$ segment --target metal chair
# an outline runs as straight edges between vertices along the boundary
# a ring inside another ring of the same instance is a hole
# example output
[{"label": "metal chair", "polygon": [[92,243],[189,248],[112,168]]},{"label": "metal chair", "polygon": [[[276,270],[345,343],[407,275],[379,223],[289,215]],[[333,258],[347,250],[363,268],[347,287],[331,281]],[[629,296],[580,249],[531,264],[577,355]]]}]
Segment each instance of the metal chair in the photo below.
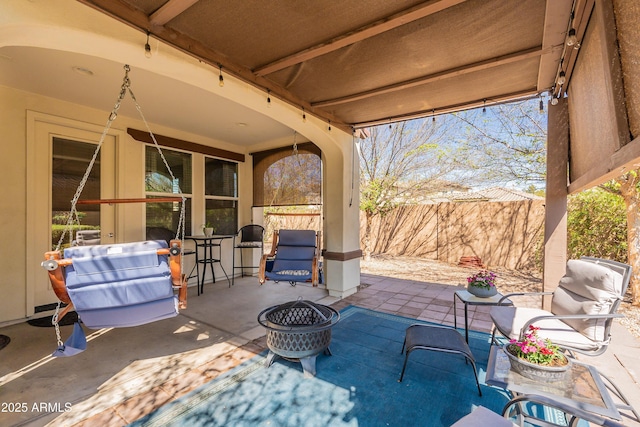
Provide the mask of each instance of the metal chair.
[{"label": "metal chair", "polygon": [[101,242],[101,230],[80,230],[76,232],[76,239],[72,242],[72,246],[84,246],[99,245]]},{"label": "metal chair", "polygon": [[[241,269],[241,277],[244,277],[244,272],[245,268],[255,269],[259,269],[259,266],[245,266],[243,262],[243,249],[260,249],[260,256],[263,252],[263,242],[265,229],[261,225],[252,224],[246,225],[240,228],[234,237],[233,242],[233,261],[232,286],[234,283],[236,269]],[[240,250],[240,265],[236,267],[235,260],[236,249]]]},{"label": "metal chair", "polygon": [[610,330],[614,318],[624,317],[616,312],[628,287],[631,276],[631,266],[618,262],[588,257],[584,257],[579,260],[570,260],[567,264],[567,271],[554,292],[514,293],[505,295],[501,301],[519,296],[540,295],[552,295],[550,311],[532,308],[509,306],[496,306],[491,309],[490,316],[495,326],[492,337],[494,343],[496,331],[508,338],[521,340],[531,324],[539,327],[538,335],[542,338],[549,339],[563,349],[592,356],[596,356],[605,352],[611,339]]}]

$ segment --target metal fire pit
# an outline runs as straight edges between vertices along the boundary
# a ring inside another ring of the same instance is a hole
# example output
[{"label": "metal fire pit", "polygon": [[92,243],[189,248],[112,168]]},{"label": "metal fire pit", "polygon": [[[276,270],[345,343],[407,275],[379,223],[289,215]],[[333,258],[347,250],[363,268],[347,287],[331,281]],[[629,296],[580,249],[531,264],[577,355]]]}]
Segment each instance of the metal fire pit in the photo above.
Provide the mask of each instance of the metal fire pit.
[{"label": "metal fire pit", "polygon": [[317,355],[323,352],[331,356],[329,345],[331,341],[331,329],[340,319],[339,313],[333,308],[304,300],[300,296],[298,300],[267,308],[258,315],[258,322],[267,329],[266,339],[269,352],[266,362],[267,367],[271,366],[277,355],[289,360],[299,361],[302,365],[305,377],[315,376],[316,370],[315,364]]}]

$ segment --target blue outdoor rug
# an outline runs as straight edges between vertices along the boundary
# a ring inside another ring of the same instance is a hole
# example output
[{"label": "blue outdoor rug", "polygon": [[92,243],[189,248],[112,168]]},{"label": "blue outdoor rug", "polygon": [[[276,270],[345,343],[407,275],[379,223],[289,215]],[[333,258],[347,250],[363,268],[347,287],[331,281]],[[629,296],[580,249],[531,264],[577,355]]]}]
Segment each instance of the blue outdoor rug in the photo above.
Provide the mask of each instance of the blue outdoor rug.
[{"label": "blue outdoor rug", "polygon": [[300,363],[278,359],[270,368],[265,368],[266,351],[177,400],[163,407],[132,424],[136,426],[332,426],[449,426],[480,405],[499,413],[508,400],[505,391],[483,384],[490,345],[490,334],[469,331],[469,344],[476,360],[483,396],[478,395],[472,368],[461,355],[417,350],[411,353],[402,384],[398,382],[404,359],[401,350],[406,328],[411,324],[424,322],[351,306],[342,310],[340,322],[333,328],[331,347],[332,356],[320,354],[317,358],[317,373],[315,378],[304,378]]}]

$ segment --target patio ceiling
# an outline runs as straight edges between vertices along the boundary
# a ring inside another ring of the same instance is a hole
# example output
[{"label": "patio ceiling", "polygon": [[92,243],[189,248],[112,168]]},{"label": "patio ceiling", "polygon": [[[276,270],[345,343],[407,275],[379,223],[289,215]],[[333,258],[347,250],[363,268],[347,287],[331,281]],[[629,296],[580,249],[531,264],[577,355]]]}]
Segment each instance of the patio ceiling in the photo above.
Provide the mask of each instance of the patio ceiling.
[{"label": "patio ceiling", "polygon": [[593,1],[584,0],[395,0],[317,0],[304,2],[285,0],[226,2],[206,0],[78,0],[193,56],[226,74],[230,74],[265,90],[269,94],[344,128],[358,127],[454,111],[543,93],[553,89],[561,61],[569,77],[575,53],[565,45],[568,30],[573,24],[580,33],[584,28]]}]

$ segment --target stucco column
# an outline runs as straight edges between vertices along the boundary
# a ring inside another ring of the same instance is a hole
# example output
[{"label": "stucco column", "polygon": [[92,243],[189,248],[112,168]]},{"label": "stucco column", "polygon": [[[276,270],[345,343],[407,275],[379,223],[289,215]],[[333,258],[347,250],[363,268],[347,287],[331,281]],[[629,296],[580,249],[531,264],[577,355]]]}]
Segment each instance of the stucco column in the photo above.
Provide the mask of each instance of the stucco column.
[{"label": "stucco column", "polygon": [[330,296],[344,298],[356,292],[360,281],[360,258],[362,253],[360,248],[359,229],[359,161],[351,135],[342,132],[339,141],[341,150],[323,150],[324,180],[324,265],[325,282]]},{"label": "stucco column", "polygon": [[[559,281],[566,271],[567,253],[567,222],[568,168],[569,132],[569,117],[567,99],[563,97],[555,106],[549,104],[547,147],[547,172],[545,210],[544,253],[543,278],[543,291],[554,291]],[[543,308],[548,309],[550,304],[550,298],[546,298],[543,303]]]}]

